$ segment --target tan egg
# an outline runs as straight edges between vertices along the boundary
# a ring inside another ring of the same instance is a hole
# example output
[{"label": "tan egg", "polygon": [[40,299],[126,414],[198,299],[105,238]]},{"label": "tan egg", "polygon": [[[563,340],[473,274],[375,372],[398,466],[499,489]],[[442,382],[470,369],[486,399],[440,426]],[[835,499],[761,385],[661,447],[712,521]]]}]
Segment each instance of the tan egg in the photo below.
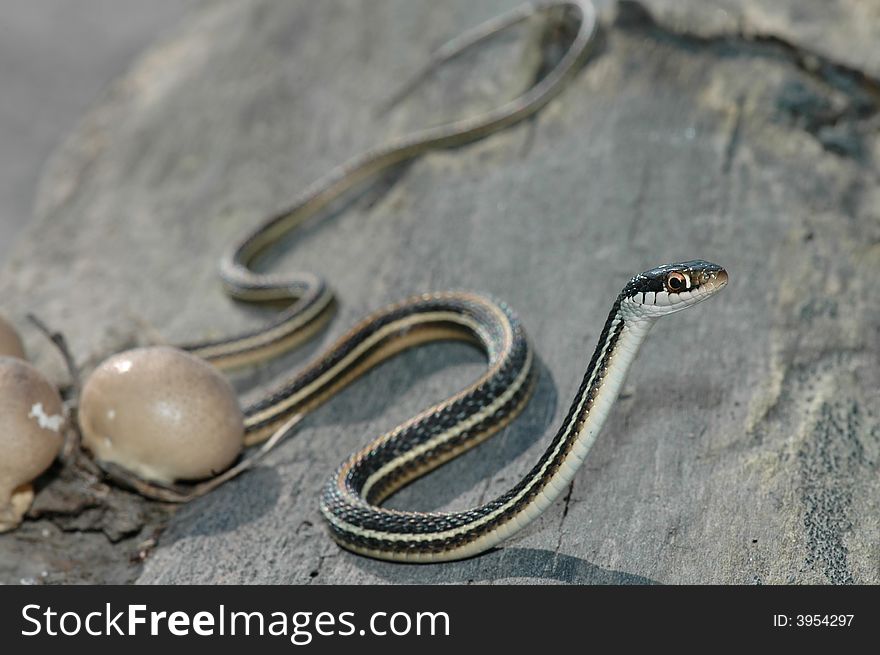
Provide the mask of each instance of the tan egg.
[{"label": "tan egg", "polygon": [[62,401],[56,388],[35,367],[17,358],[0,356],[0,532],[12,529],[20,523],[33,498],[33,490],[30,483],[50,466],[62,447],[65,422]]},{"label": "tan egg", "polygon": [[15,357],[21,359],[26,359],[26,356],[23,344],[17,332],[10,323],[0,316],[0,356]]},{"label": "tan egg", "polygon": [[244,419],[234,391],[229,382],[208,363],[181,350],[169,347],[152,347],[131,350],[116,355],[103,362],[86,380],[80,399],[79,420],[84,444],[98,460],[116,464],[147,480],[168,483],[178,480],[204,479],[220,473],[233,463],[243,447]]}]

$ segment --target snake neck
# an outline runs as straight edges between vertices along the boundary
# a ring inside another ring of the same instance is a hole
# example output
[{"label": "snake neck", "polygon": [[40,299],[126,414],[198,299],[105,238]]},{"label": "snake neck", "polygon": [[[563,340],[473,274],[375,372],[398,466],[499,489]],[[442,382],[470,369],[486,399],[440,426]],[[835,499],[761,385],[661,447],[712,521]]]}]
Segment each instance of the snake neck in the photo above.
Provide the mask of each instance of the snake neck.
[{"label": "snake neck", "polygon": [[498,521],[492,521],[498,529],[485,531],[484,536],[471,542],[456,554],[456,558],[466,557],[488,549],[517,532],[537,517],[563,493],[573,479],[595,441],[622,387],[629,369],[654,320],[632,315],[619,299],[612,308],[578,391],[563,422],[553,440],[536,465],[513,489],[484,507],[491,512],[499,512]]},{"label": "snake neck", "polygon": [[627,373],[654,320],[638,319],[630,316],[616,303],[606,323],[577,393],[559,430],[539,463],[529,475],[537,479],[546,474],[547,468],[556,472],[545,480],[545,487],[542,491],[551,503],[573,478],[594,442],[622,388]]}]

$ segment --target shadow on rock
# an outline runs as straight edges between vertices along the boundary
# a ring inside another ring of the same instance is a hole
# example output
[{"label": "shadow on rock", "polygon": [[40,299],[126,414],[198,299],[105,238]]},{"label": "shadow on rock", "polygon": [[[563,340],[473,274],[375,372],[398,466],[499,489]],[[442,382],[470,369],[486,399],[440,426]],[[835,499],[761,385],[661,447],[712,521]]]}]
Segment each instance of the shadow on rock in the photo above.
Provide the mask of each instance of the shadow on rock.
[{"label": "shadow on rock", "polygon": [[211,493],[188,504],[177,513],[171,527],[163,536],[163,545],[169,545],[184,537],[217,535],[232,532],[266,514],[276,505],[280,492],[281,481],[278,472],[272,467],[258,467],[224,485]]},{"label": "shadow on rock", "polygon": [[657,581],[634,574],[602,568],[583,559],[542,549],[512,547],[497,549],[485,554],[468,560],[430,565],[390,563],[358,558],[356,565],[364,571],[382,578],[391,583],[435,584],[442,583],[467,583],[491,581],[503,582],[512,579],[553,580],[568,584],[597,585],[655,585]]}]

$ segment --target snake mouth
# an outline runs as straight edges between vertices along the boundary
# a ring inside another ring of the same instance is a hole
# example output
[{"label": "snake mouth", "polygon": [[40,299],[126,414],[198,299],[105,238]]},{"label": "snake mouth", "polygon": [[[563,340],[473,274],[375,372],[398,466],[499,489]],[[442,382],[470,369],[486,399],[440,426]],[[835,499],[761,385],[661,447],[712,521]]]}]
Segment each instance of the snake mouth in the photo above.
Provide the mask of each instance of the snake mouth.
[{"label": "snake mouth", "polygon": [[719,267],[719,270],[701,272],[697,277],[697,281],[694,289],[708,295],[718,291],[728,283],[729,277],[726,270]]}]

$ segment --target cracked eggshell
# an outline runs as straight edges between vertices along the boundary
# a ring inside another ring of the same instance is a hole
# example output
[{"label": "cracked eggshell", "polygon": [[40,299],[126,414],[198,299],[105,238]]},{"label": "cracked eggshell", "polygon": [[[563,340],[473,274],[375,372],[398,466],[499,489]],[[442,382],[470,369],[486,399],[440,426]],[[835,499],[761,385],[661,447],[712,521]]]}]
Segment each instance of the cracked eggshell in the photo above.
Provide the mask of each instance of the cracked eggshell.
[{"label": "cracked eggshell", "polygon": [[16,528],[33,500],[33,490],[30,483],[51,465],[63,445],[63,433],[65,422],[62,401],[56,387],[33,366],[17,358],[0,356],[0,532]]},{"label": "cracked eggshell", "polygon": [[244,439],[244,418],[234,390],[228,381],[210,364],[179,349],[168,347],[151,347],[131,350],[116,355],[103,362],[88,378],[83,388],[79,408],[79,420],[84,444],[98,460],[118,465],[147,480],[168,483],[178,480],[196,480],[214,476],[229,467],[241,452]]},{"label": "cracked eggshell", "polygon": [[0,356],[15,357],[23,360],[27,358],[22,341],[19,335],[12,325],[0,315]]}]

